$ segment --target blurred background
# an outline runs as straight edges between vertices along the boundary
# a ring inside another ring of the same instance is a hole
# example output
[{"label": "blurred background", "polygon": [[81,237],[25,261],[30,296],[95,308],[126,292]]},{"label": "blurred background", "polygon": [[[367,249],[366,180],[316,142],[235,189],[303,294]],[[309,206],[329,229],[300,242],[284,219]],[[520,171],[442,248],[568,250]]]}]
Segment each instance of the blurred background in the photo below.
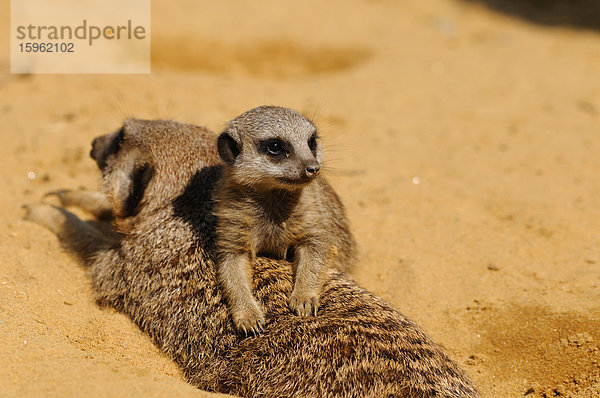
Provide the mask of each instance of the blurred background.
[{"label": "blurred background", "polygon": [[123,315],[96,305],[86,276],[75,260],[63,252],[53,234],[22,220],[21,204],[38,201],[45,192],[61,188],[98,188],[98,173],[88,154],[92,138],[116,130],[125,118],[167,118],[206,126],[218,132],[230,118],[258,105],[275,104],[295,108],[315,121],[323,138],[327,175],[346,205],[362,258],[354,275],[359,284],[389,301],[427,330],[470,375],[485,397],[596,397],[600,395],[600,4],[598,0],[347,0],[288,2],[262,0],[250,2],[152,1],[152,73],[145,75],[10,75],[9,70],[9,1],[1,4],[0,105],[1,134],[0,157],[0,362],[4,371],[0,386],[10,396],[74,396],[78,394],[112,396],[203,396],[201,392],[186,384],[178,369]]}]

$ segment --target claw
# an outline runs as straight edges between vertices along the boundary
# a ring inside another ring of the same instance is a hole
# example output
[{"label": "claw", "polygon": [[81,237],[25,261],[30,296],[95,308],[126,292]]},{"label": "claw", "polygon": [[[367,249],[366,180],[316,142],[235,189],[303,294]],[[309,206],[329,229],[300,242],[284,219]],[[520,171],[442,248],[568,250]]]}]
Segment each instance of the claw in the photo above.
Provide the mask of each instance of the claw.
[{"label": "claw", "polygon": [[240,325],[239,328],[243,333],[243,335],[247,337],[251,336],[255,337],[257,336],[264,331],[264,327],[260,321],[256,321],[258,322],[254,325],[247,328],[243,325]]},{"label": "claw", "polygon": [[288,303],[290,310],[294,313],[299,316],[309,316],[311,315],[316,316],[318,307],[318,298],[314,297],[307,300],[303,300],[293,297],[291,297]]},{"label": "claw", "polygon": [[56,197],[61,206],[65,206],[69,204],[67,203],[66,199],[66,195],[70,192],[68,190],[62,189],[64,190],[60,190],[52,191],[48,192],[43,195],[42,200],[43,201],[51,197]]},{"label": "claw", "polygon": [[239,318],[234,317],[234,323],[236,328],[239,333],[243,333],[245,337],[253,336],[255,337],[264,331],[263,322],[264,324],[264,317],[262,312],[252,315],[247,314],[243,317]]},{"label": "claw", "polygon": [[62,189],[64,190],[60,190],[52,191],[48,192],[43,195],[42,199],[45,199],[49,197],[54,196],[58,198],[61,202],[62,203],[65,198],[65,194],[66,194],[70,191]]},{"label": "claw", "polygon": [[234,326],[238,333],[243,333],[244,337],[253,336],[257,336],[263,330],[264,314],[258,302],[256,302],[252,297],[247,304],[243,306],[238,306],[232,309],[232,314]]},{"label": "claw", "polygon": [[46,193],[43,195],[43,199],[44,198],[55,195],[56,196],[60,197],[60,192],[62,191],[51,191]]}]

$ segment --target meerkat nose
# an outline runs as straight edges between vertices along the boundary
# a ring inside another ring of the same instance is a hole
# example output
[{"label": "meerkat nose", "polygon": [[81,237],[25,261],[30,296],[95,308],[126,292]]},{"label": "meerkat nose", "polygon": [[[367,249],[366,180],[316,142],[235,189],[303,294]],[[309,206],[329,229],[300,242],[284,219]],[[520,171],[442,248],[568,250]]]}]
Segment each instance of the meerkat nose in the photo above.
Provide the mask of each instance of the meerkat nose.
[{"label": "meerkat nose", "polygon": [[312,178],[316,177],[319,173],[320,167],[318,163],[313,163],[315,164],[310,164],[307,166],[305,171],[307,176],[311,178]]}]

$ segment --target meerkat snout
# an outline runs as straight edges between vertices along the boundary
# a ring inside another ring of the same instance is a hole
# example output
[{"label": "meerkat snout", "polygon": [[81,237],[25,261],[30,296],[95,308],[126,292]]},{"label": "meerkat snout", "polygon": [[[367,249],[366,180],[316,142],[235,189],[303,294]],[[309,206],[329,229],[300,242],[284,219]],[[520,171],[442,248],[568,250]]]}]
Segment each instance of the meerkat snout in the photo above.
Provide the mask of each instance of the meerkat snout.
[{"label": "meerkat snout", "polygon": [[320,169],[320,165],[318,162],[308,163],[305,170],[307,177],[312,178],[316,178],[319,174]]}]

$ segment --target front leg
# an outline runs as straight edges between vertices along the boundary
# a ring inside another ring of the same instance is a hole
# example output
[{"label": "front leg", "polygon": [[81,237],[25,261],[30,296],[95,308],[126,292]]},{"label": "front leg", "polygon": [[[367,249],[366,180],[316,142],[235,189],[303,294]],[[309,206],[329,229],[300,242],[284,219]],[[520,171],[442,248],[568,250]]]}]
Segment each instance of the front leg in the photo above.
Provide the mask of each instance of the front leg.
[{"label": "front leg", "polygon": [[321,290],[321,278],[325,260],[324,252],[317,246],[306,245],[295,248],[296,274],[292,293],[288,303],[291,310],[297,314],[303,316],[316,315],[319,304],[319,298]]},{"label": "front leg", "polygon": [[49,192],[44,196],[56,196],[64,207],[72,206],[80,208],[88,212],[97,218],[106,220],[114,218],[111,204],[103,193],[94,191],[78,190],[59,190],[57,191]]},{"label": "front leg", "polygon": [[230,308],[235,326],[237,330],[247,335],[251,333],[255,335],[263,331],[263,325],[265,321],[263,312],[252,293],[251,286],[251,268],[249,262],[248,254],[238,254],[222,253],[219,255],[218,268],[218,275]]}]

